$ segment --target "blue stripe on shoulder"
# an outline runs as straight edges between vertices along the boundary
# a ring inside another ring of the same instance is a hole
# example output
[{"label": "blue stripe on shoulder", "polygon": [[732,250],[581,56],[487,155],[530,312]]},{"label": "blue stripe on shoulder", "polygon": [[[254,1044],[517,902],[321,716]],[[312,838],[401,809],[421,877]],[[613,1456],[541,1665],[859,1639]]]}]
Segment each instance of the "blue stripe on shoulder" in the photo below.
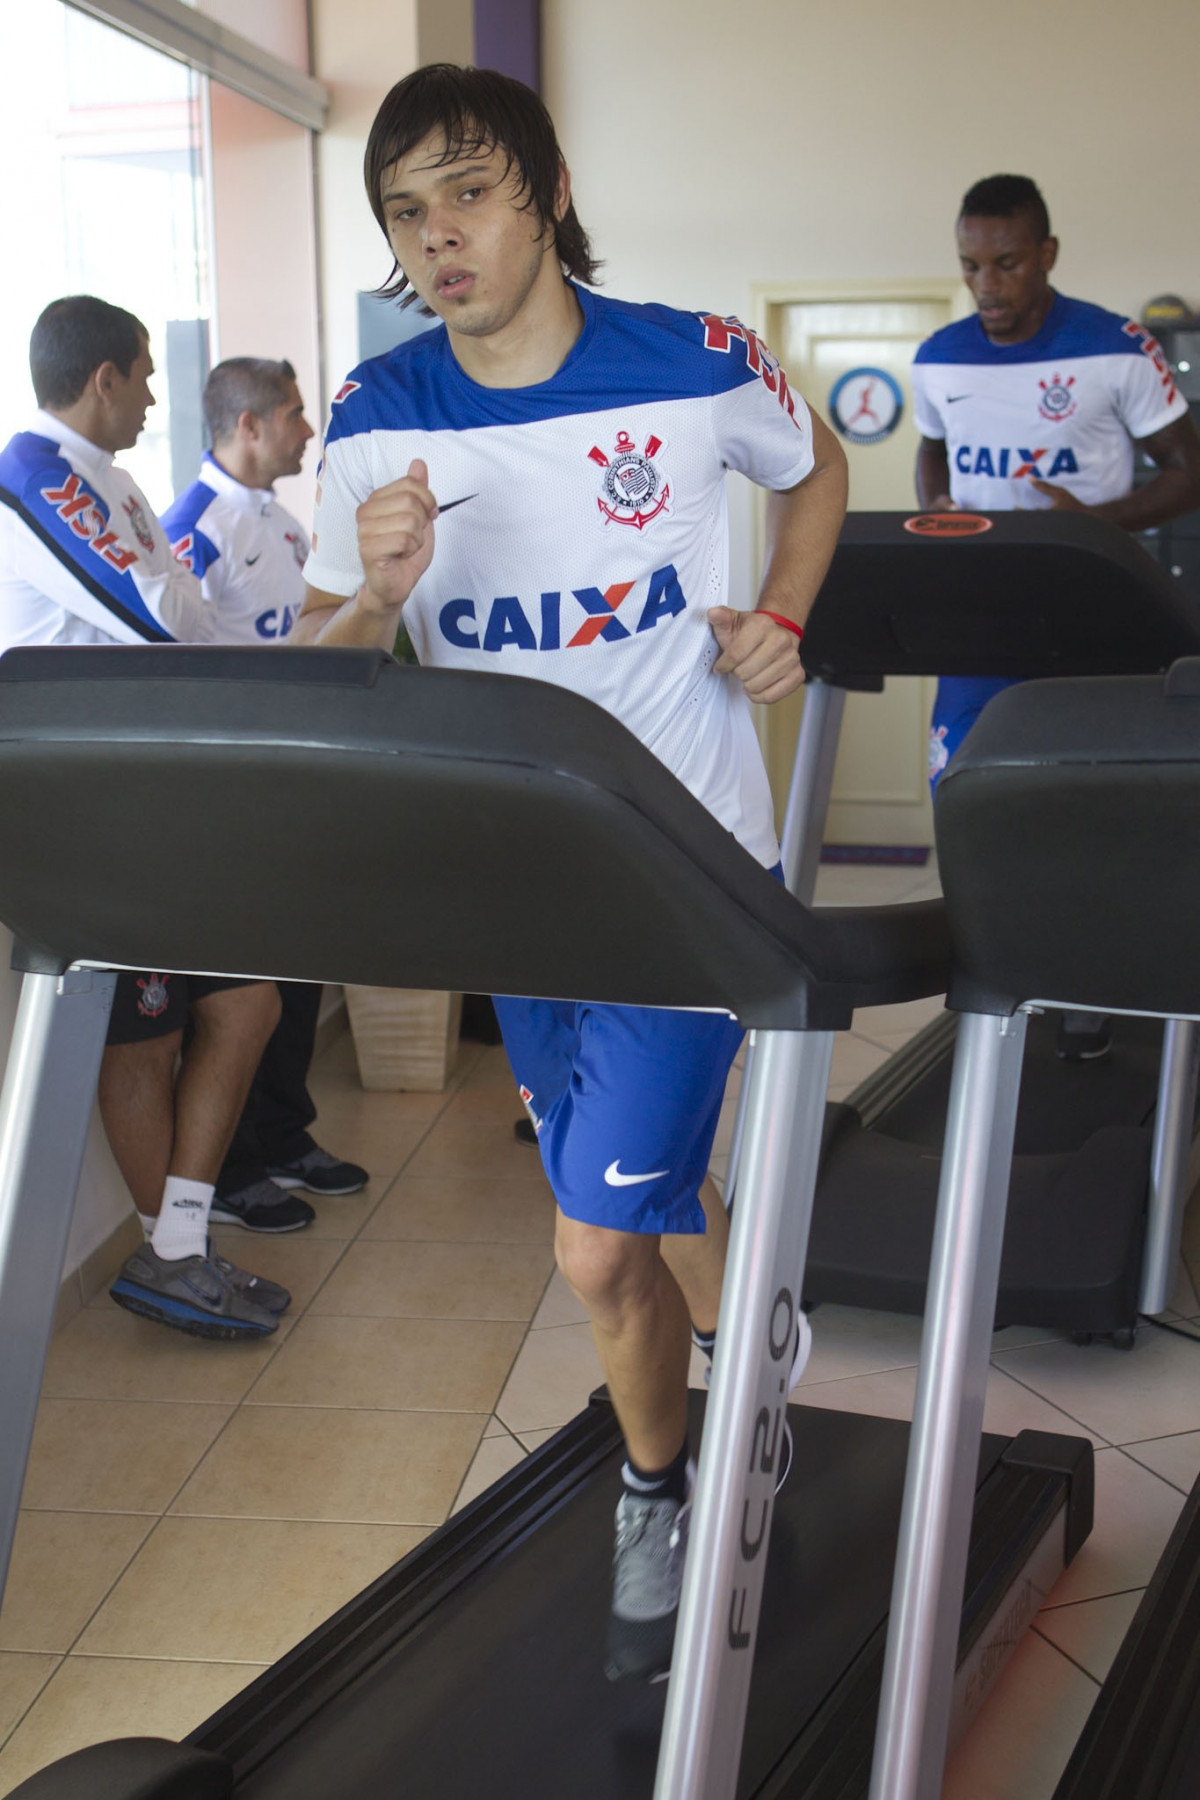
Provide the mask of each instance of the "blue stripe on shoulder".
[{"label": "blue stripe on shoulder", "polygon": [[171,544],[172,553],[199,578],[221,556],[217,545],[199,529],[199,522],[216,495],[215,491],[198,478],[186,488],[160,517],[160,522]]},{"label": "blue stripe on shoulder", "polygon": [[127,570],[137,558],[110,530],[110,509],[84,478],[74,471],[53,440],[34,433],[19,433],[0,454],[0,483],[11,495],[20,516],[81,583],[97,599],[140,636],[155,641],[174,642],[171,635],[149,611]]},{"label": "blue stripe on shoulder", "polygon": [[626,405],[682,400],[729,391],[757,378],[767,354],[755,334],[734,320],[683,312],[662,305],[635,305],[575,288],[585,319],[583,332],[559,371],[547,382],[520,389],[485,389],[466,377],[455,360],[444,328],[434,329],[354,369],[334,399],[325,443],[381,430],[454,430],[531,423]]},{"label": "blue stripe on shoulder", "polygon": [[1057,295],[1049,316],[1034,337],[1017,344],[995,344],[987,337],[977,315],[956,321],[932,334],[918,349],[914,361],[926,364],[1004,365],[1104,355],[1141,353],[1143,341],[1136,326],[1125,317],[1093,304]]}]

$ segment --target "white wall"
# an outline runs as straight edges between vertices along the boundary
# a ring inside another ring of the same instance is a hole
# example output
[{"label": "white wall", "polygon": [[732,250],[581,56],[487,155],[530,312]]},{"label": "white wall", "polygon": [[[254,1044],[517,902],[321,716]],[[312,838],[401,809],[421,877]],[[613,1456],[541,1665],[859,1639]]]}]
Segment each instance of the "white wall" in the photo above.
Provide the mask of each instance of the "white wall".
[{"label": "white wall", "polygon": [[754,281],[939,275],[957,269],[951,230],[961,194],[975,178],[1003,170],[1030,174],[1042,187],[1064,247],[1060,273],[1064,290],[1115,308],[1136,309],[1146,297],[1171,288],[1200,301],[1200,243],[1193,186],[1200,11],[1191,0],[1148,0],[1133,10],[1119,0],[1013,0],[998,10],[953,0],[745,0],[734,10],[716,0],[666,0],[639,12],[633,37],[590,0],[545,0],[545,92],[575,176],[581,214],[607,260],[610,291],[693,306],[744,307]]},{"label": "white wall", "polygon": [[[214,82],[209,93],[213,267],[215,310],[214,361],[244,354],[291,360],[311,424],[319,432],[322,415],[319,332],[313,282],[317,265],[312,141],[306,129]],[[309,449],[300,474],[277,482],[279,498],[307,528],[311,522],[319,445]]]},{"label": "white wall", "polygon": [[327,128],[318,141],[318,206],[325,405],[357,360],[357,293],[377,288],[390,274],[391,258],[366,198],[361,169],[366,140],[378,106],[391,87],[422,62],[436,60],[470,61],[473,41],[473,12],[468,0],[312,0],[313,73],[331,88],[331,105]]},{"label": "white wall", "polygon": [[[617,296],[752,313],[754,283],[954,275],[953,225],[962,193],[976,178],[1000,171],[1030,174],[1042,188],[1063,247],[1057,278],[1065,292],[1132,313],[1154,294],[1171,290],[1200,305],[1200,233],[1196,229],[1196,72],[1200,50],[1200,9],[1193,0],[1147,0],[1134,10],[1119,0],[1012,0],[1000,9],[956,0],[739,0],[662,0],[627,20],[588,0],[544,0],[544,91],[573,173],[578,210],[605,262],[604,288]],[[734,598],[747,596],[751,565],[745,494],[732,492]]]},{"label": "white wall", "polygon": [[357,293],[380,285],[391,269],[385,245],[366,200],[362,176],[362,160],[367,134],[380,101],[393,83],[416,66],[417,0],[312,0],[313,73],[330,88],[331,102],[327,125],[317,144],[318,234],[325,406],[357,359]]}]

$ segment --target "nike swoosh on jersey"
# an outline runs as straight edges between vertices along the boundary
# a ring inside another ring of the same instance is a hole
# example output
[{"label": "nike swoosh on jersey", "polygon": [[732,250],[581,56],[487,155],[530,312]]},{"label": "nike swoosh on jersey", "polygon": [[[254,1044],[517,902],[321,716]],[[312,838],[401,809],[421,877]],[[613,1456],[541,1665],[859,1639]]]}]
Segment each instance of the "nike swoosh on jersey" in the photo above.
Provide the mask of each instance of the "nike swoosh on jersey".
[{"label": "nike swoosh on jersey", "polygon": [[614,1187],[622,1187],[646,1182],[666,1175],[669,1171],[665,1169],[641,1174],[622,1174],[619,1169],[619,1159],[612,1162],[604,1173],[604,1179],[607,1185]]},{"label": "nike swoosh on jersey", "polygon": [[952,396],[946,395],[946,404],[953,404],[972,397],[969,393]]},{"label": "nike swoosh on jersey", "polygon": [[439,515],[443,514],[468,501],[477,497],[477,494],[469,494],[449,503],[439,504],[438,509]]},{"label": "nike swoosh on jersey", "polygon": [[261,552],[252,557],[246,556],[245,561],[247,566],[253,566],[260,558],[262,553]]}]

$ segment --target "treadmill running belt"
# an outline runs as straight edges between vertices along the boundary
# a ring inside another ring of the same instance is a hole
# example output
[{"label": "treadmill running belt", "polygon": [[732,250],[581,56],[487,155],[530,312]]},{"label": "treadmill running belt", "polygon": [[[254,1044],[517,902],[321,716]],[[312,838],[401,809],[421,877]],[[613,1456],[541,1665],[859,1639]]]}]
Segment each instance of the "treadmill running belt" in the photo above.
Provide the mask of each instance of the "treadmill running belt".
[{"label": "treadmill running belt", "polygon": [[[603,1675],[601,1654],[610,1589],[610,1559],[620,1451],[616,1445],[564,1501],[433,1608],[261,1763],[253,1750],[240,1759],[237,1800],[287,1800],[337,1794],[340,1800],[381,1800],[401,1795],[527,1800],[533,1794],[584,1800],[639,1800],[652,1794],[666,1686],[611,1685]],[[784,1791],[770,1781],[804,1723],[825,1703],[844,1669],[858,1658],[887,1614],[908,1434],[908,1424],[792,1406],[796,1461],[777,1502],[738,1796]],[[192,1743],[239,1758],[232,1741],[249,1742],[246,1703],[262,1688],[267,1712],[273,1670],[194,1735]],[[997,1464],[1008,1440],[984,1439],[981,1472]],[[704,1403],[693,1394],[694,1436]],[[873,1730],[875,1697],[871,1695],[864,1729]]]}]

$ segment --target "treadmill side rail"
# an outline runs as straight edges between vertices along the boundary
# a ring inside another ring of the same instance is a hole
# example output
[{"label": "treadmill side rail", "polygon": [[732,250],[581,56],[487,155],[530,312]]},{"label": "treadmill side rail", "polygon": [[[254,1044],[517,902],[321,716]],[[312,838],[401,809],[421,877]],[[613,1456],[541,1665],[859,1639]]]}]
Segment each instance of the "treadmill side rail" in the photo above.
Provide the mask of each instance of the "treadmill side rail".
[{"label": "treadmill side rail", "polygon": [[979,1453],[1026,1023],[1019,1012],[1010,1018],[965,1014],[957,1040],[914,1414],[871,1785],[871,1800],[920,1800],[939,1791],[946,1751],[952,1680],[968,1551],[973,1483]]},{"label": "treadmill side rail", "polygon": [[787,1398],[833,1041],[831,1033],[758,1033],[748,1112],[747,1150],[733,1217],[717,1341],[655,1790],[655,1800],[731,1800],[736,1790]]},{"label": "treadmill side rail", "polygon": [[24,977],[0,1104],[0,1445],[0,1595],[7,1575],[41,1386],[116,978],[114,973],[68,970],[65,974],[31,973]]}]

